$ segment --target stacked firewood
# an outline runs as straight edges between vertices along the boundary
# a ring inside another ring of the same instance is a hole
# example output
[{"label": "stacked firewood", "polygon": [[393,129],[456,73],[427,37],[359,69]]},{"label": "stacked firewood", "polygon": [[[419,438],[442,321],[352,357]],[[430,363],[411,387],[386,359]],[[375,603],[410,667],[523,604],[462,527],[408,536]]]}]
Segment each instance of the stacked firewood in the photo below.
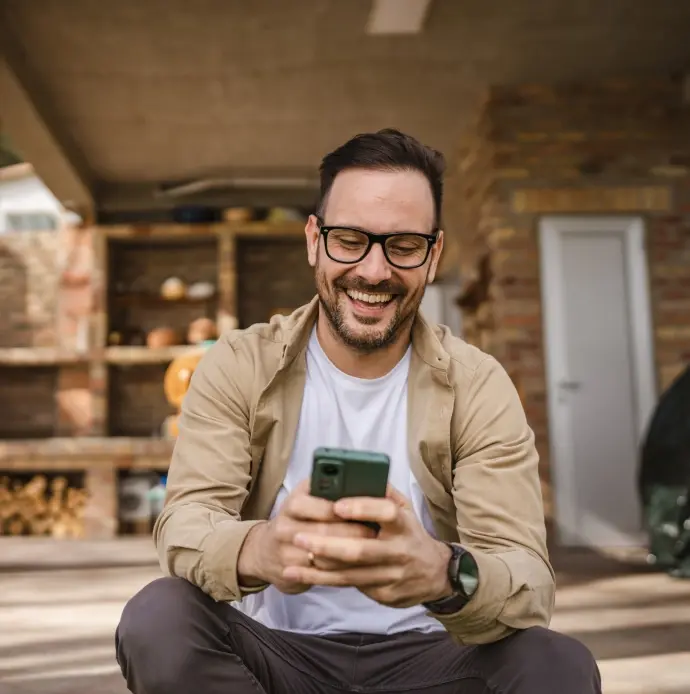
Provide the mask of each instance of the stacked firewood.
[{"label": "stacked firewood", "polygon": [[46,476],[38,474],[25,484],[5,477],[0,479],[0,535],[47,535],[57,538],[79,538],[84,536],[84,511],[87,495],[85,490],[69,487],[67,479],[60,475],[49,482]]}]

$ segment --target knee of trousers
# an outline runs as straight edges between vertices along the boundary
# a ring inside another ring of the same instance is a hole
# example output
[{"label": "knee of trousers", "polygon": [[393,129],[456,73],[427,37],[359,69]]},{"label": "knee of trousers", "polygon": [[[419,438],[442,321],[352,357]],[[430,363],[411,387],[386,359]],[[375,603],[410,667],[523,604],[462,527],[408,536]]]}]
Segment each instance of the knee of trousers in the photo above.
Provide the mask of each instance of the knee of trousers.
[{"label": "knee of trousers", "polygon": [[158,579],[147,585],[129,600],[124,609],[116,633],[117,658],[123,671],[134,668],[138,670],[142,668],[158,670],[165,660],[166,667],[180,662],[188,645],[189,626],[193,620],[193,613],[200,609],[202,601],[209,599],[197,588],[184,579],[167,577]]},{"label": "knee of trousers", "polygon": [[525,667],[531,670],[547,670],[560,673],[566,679],[576,679],[580,678],[587,681],[598,678],[598,669],[594,656],[584,644],[577,640],[561,633],[540,627],[533,627],[514,635],[514,640],[511,645],[512,655],[521,661]]}]

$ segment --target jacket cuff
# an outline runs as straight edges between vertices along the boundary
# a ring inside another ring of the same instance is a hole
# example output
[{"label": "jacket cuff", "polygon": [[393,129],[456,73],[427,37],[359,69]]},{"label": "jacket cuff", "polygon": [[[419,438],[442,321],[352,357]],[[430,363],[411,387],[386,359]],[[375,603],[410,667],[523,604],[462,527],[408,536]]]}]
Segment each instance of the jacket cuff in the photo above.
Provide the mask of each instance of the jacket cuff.
[{"label": "jacket cuff", "polygon": [[442,624],[450,634],[460,642],[479,643],[478,637],[485,634],[489,640],[495,640],[492,627],[503,609],[511,590],[511,576],[508,566],[500,557],[472,549],[468,549],[476,563],[478,571],[478,587],[471,599],[457,612],[444,615],[429,612],[429,614]]},{"label": "jacket cuff", "polygon": [[256,525],[265,522],[261,520],[245,521],[228,520],[218,524],[214,530],[207,538],[203,550],[203,568],[204,582],[207,587],[207,592],[219,601],[239,601],[244,595],[263,591],[268,585],[249,588],[240,586],[237,572],[238,558],[243,544],[250,530]]}]

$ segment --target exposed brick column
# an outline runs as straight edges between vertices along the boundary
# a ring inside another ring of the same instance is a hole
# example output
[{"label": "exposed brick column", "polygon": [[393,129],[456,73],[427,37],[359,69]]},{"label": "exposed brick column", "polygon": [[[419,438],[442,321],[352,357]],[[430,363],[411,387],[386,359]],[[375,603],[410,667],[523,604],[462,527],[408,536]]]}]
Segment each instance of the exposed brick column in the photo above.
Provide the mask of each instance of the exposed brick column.
[{"label": "exposed brick column", "polygon": [[490,271],[478,305],[464,310],[469,339],[496,356],[518,383],[529,419],[536,432],[548,504],[548,431],[542,326],[540,261],[537,233],[540,216],[547,214],[637,214],[645,217],[655,333],[655,348],[659,388],[664,389],[690,359],[690,159],[689,109],[683,105],[680,85],[670,79],[639,81],[603,81],[595,84],[558,86],[532,85],[492,89],[461,156],[457,200],[463,204],[462,225],[465,276],[477,275],[481,257]]}]

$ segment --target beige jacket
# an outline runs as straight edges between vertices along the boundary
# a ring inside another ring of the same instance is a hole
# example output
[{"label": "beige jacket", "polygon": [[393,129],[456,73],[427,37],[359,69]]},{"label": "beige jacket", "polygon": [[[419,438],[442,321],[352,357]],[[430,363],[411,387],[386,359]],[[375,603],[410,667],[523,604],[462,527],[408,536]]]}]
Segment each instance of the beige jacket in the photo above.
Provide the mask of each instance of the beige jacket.
[{"label": "beige jacket", "polygon": [[[546,550],[544,517],[534,438],[513,383],[498,361],[450,334],[444,326],[430,326],[420,314],[412,330],[413,353],[409,376],[408,441],[411,468],[426,498],[439,538],[461,543],[477,560],[480,578],[478,590],[464,609],[454,615],[437,617],[459,643],[485,643],[497,640],[517,629],[549,624],[556,586]],[[236,570],[239,551],[250,528],[269,515],[284,478],[298,423],[305,381],[307,343],[318,312],[317,299],[290,315],[225,335],[209,349],[197,368],[184,402],[169,474],[167,503],[153,530],[162,567],[169,574],[187,579],[218,601],[234,601],[243,597]]]}]

